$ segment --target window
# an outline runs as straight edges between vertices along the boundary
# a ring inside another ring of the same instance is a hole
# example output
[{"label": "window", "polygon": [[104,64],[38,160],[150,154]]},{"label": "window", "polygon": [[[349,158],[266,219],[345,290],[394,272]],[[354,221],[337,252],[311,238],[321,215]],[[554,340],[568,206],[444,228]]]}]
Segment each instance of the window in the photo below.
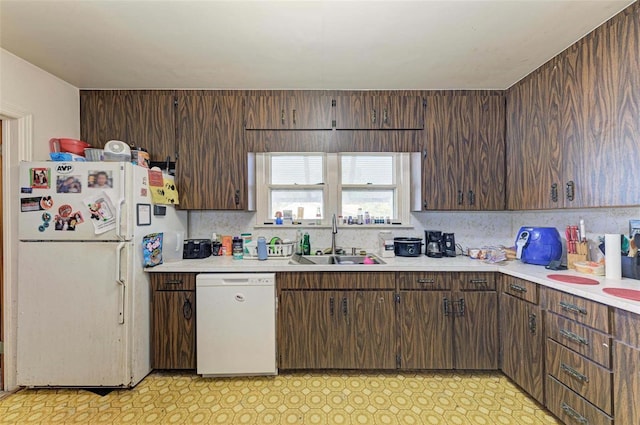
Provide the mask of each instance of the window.
[{"label": "window", "polygon": [[289,224],[293,221],[308,225],[312,224],[329,225],[333,213],[346,218],[350,216],[356,221],[359,213],[369,216],[373,225],[375,220],[388,219],[394,222],[408,225],[410,221],[409,206],[409,154],[391,153],[343,153],[337,154],[315,153],[256,153],[256,196],[257,224],[270,223],[279,215],[284,216],[284,224]]}]

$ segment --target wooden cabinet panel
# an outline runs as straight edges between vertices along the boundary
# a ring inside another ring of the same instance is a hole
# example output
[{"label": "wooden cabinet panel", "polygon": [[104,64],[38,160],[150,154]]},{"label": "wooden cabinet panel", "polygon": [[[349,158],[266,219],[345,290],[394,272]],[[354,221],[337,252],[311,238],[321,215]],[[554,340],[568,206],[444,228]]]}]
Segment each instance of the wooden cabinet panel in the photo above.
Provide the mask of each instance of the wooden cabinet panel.
[{"label": "wooden cabinet panel", "polygon": [[455,284],[454,290],[465,291],[496,291],[496,274],[491,272],[464,272],[462,273],[456,273],[452,274]]},{"label": "wooden cabinet panel", "polygon": [[250,130],[328,130],[332,128],[332,107],[331,100],[328,96],[318,95],[292,94],[288,95],[254,96],[246,98],[245,117],[245,129]]},{"label": "wooden cabinet panel", "polygon": [[506,275],[501,275],[501,292],[508,294],[512,296],[529,302],[537,305],[539,301],[538,292],[538,284],[522,279]]},{"label": "wooden cabinet panel", "polygon": [[507,209],[515,210],[541,208],[555,208],[562,207],[563,192],[561,177],[562,145],[559,133],[560,120],[558,115],[561,102],[558,75],[558,59],[554,58],[507,91],[506,135],[507,139]]},{"label": "wooden cabinet panel", "polygon": [[505,180],[504,98],[497,94],[481,95],[476,93],[468,94],[456,92],[439,94],[428,97],[426,101],[425,146],[423,166],[423,186],[424,208],[430,210],[500,210],[504,208]]},{"label": "wooden cabinet panel", "polygon": [[151,289],[154,291],[195,291],[195,287],[196,273],[166,273],[150,273],[151,281]]},{"label": "wooden cabinet panel", "polygon": [[178,135],[179,159],[176,165],[176,182],[180,191],[180,209],[241,210],[246,207],[246,152],[244,148],[242,136],[242,97],[236,96],[220,95],[210,91],[179,91],[177,95],[178,103]]},{"label": "wooden cabinet panel", "polygon": [[453,369],[453,330],[450,310],[446,303],[450,300],[450,291],[401,291],[398,307],[399,334],[400,346],[400,367],[404,369]]},{"label": "wooden cabinet panel", "polygon": [[548,340],[546,347],[547,349],[546,360],[547,372],[559,381],[589,401],[609,415],[612,415],[612,374],[610,370],[606,369],[566,348],[552,340]]},{"label": "wooden cabinet panel", "polygon": [[[566,424],[612,425],[613,425],[613,419],[601,411],[566,387],[551,376],[547,376],[546,390],[547,392],[546,401],[546,405],[549,410],[562,421]],[[616,417],[616,424],[618,423]]]},{"label": "wooden cabinet panel", "polygon": [[168,90],[118,90],[112,91],[84,90],[80,93],[80,117],[81,139],[96,147],[103,147],[108,140],[121,140],[127,143],[146,148],[149,152],[152,161],[166,161],[168,156],[175,161],[176,153],[176,146],[175,133],[176,129],[175,114],[175,92]]},{"label": "wooden cabinet panel", "polygon": [[545,287],[544,290],[544,306],[550,311],[569,318],[577,322],[609,334],[611,329],[610,322],[609,306],[600,303]]},{"label": "wooden cabinet panel", "polygon": [[501,369],[509,377],[540,403],[544,403],[544,347],[545,337],[543,327],[542,312],[541,308],[502,292],[500,296],[500,348],[502,363]]},{"label": "wooden cabinet panel", "polygon": [[196,343],[195,332],[196,314],[195,291],[155,291],[152,295],[151,339],[152,343],[152,369],[196,369]]},{"label": "wooden cabinet panel", "polygon": [[348,303],[346,317],[348,329],[348,334],[345,341],[347,345],[341,353],[350,359],[341,367],[351,369],[359,368],[372,369],[394,369],[396,365],[396,334],[394,324],[395,310],[394,293],[390,291],[352,291],[345,294]]},{"label": "wooden cabinet panel", "polygon": [[587,327],[567,318],[548,312],[546,313],[546,331],[547,337],[552,339],[582,355],[587,357],[607,368],[611,368],[611,348],[612,340],[611,336]]},{"label": "wooden cabinet panel", "polygon": [[335,361],[335,355],[340,352],[338,345],[343,343],[347,335],[339,333],[340,329],[336,323],[340,315],[339,304],[339,295],[332,291],[281,291],[279,306],[278,335],[279,368],[284,369],[313,368],[325,368],[332,367]]},{"label": "wooden cabinet panel", "polygon": [[614,412],[616,425],[636,425],[640,416],[640,349],[631,347],[625,344],[616,341],[614,347],[614,391],[613,395],[614,403]]},{"label": "wooden cabinet panel", "polygon": [[479,292],[457,292],[453,294],[454,333],[454,368],[459,369],[484,369],[493,370],[498,368],[498,329],[497,322],[498,302],[497,293],[493,291]]},{"label": "wooden cabinet panel", "polygon": [[613,332],[616,339],[629,345],[636,347],[640,347],[640,315],[620,309],[615,309],[614,316]]},{"label": "wooden cabinet panel", "polygon": [[375,290],[386,289],[391,290],[395,289],[395,273],[391,272],[324,272],[322,275],[322,289],[340,289],[355,290],[359,289],[366,290]]},{"label": "wooden cabinet panel", "polygon": [[451,279],[449,278],[449,274],[440,272],[399,272],[396,277],[398,284],[399,290],[451,290]]},{"label": "wooden cabinet panel", "polygon": [[340,130],[409,129],[424,129],[423,107],[422,100],[419,96],[383,95],[379,96],[365,93],[357,93],[350,95],[342,95],[336,97],[335,115],[336,129]]}]

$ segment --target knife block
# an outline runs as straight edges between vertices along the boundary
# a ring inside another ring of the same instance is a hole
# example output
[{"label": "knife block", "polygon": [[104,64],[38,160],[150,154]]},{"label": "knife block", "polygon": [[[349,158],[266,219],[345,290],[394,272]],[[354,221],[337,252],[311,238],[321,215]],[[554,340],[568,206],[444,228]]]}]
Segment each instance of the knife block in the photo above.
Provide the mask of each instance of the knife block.
[{"label": "knife block", "polygon": [[578,253],[567,253],[567,265],[568,269],[575,270],[575,262],[583,262],[588,260],[588,246],[587,242],[580,242],[576,244],[576,249]]}]

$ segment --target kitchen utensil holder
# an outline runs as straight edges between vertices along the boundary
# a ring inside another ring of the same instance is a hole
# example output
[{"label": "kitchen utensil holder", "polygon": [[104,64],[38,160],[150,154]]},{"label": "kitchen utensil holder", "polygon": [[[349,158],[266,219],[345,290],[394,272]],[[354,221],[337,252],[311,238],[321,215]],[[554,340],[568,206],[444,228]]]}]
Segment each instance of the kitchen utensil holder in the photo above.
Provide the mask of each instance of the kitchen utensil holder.
[{"label": "kitchen utensil holder", "polygon": [[621,267],[622,271],[622,277],[640,280],[640,253],[634,257],[625,256],[621,258],[622,263]]}]

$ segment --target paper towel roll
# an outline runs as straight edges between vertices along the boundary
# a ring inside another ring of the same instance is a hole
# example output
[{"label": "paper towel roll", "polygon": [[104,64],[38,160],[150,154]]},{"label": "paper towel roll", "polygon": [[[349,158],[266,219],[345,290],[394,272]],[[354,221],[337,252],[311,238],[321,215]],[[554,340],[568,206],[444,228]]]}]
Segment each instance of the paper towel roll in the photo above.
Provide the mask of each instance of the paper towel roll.
[{"label": "paper towel roll", "polygon": [[621,279],[621,234],[605,234],[605,277],[608,279]]}]

